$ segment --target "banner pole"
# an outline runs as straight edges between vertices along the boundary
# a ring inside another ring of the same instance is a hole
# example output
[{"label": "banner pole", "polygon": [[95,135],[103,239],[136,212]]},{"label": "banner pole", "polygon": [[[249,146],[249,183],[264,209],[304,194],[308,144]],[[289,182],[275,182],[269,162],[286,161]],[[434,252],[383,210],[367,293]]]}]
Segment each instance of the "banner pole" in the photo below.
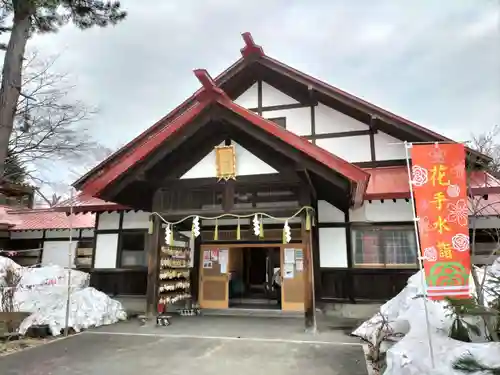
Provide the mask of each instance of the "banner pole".
[{"label": "banner pole", "polygon": [[423,264],[423,258],[422,251],[420,247],[420,242],[418,226],[418,219],[415,206],[414,194],[413,187],[412,174],[410,164],[410,160],[409,149],[414,145],[405,141],[406,166],[407,166],[408,179],[410,192],[411,204],[413,216],[414,228],[415,232],[416,244],[418,251],[418,262],[419,268],[421,275],[421,280],[424,293],[424,308],[426,321],[426,325],[428,337],[429,352],[431,360],[431,367],[435,369],[434,352],[432,341],[431,332],[427,302],[428,295],[427,294],[427,288],[425,276],[425,272]]},{"label": "banner pole", "polygon": [[67,294],[66,307],[65,318],[64,335],[66,338],[69,334],[69,317],[70,313],[71,293],[71,272],[73,265],[73,216],[73,206],[74,202],[73,189],[71,186],[70,195],[70,201],[69,224],[69,230],[68,253],[68,267],[67,290]]}]

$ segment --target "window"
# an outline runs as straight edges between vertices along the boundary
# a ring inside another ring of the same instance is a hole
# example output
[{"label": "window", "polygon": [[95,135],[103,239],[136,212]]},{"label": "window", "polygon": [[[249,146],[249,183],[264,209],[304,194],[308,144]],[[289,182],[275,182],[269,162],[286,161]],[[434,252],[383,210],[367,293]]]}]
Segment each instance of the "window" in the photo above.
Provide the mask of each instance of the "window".
[{"label": "window", "polygon": [[125,232],[127,231],[121,233],[120,260],[119,267],[123,268],[132,267],[142,267],[146,266],[146,252],[145,248],[146,240],[146,231],[142,232]]},{"label": "window", "polygon": [[268,120],[273,122],[280,126],[281,127],[286,129],[286,117],[279,117],[275,118],[269,118]]},{"label": "window", "polygon": [[417,249],[414,229],[406,227],[385,227],[371,228],[353,228],[353,262],[355,267],[390,268],[396,268],[400,267],[404,268],[417,266]]},{"label": "window", "polygon": [[77,268],[89,268],[92,266],[93,244],[93,239],[83,239],[78,241],[78,246],[77,244],[75,263]]}]

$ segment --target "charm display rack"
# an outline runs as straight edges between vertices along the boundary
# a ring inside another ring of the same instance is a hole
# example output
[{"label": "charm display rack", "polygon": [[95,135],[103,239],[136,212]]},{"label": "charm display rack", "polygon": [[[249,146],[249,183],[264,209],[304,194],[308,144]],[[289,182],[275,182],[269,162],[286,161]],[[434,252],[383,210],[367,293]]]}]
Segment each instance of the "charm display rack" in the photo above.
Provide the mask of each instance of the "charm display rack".
[{"label": "charm display rack", "polygon": [[[175,246],[163,245],[160,250],[158,293],[158,308],[157,325],[166,326],[170,325],[170,320],[171,316],[168,315],[168,307],[185,300],[185,307],[178,310],[179,314],[184,316],[189,315],[199,315],[199,307],[193,306],[192,301],[190,275],[190,250],[189,246]],[[180,241],[175,241],[176,245]]]}]

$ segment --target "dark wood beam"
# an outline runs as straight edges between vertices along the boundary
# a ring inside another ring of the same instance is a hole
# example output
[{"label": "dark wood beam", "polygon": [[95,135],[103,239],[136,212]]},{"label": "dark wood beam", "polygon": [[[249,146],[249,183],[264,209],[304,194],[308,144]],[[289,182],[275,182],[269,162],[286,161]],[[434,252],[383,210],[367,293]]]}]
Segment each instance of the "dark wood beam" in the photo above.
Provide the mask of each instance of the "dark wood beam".
[{"label": "dark wood beam", "polygon": [[311,178],[308,171],[305,169],[301,171],[304,176],[305,181],[306,183],[309,187],[310,192],[314,200],[317,200],[317,192],[315,188]]},{"label": "dark wood beam", "polygon": [[381,167],[400,166],[405,166],[406,164],[406,160],[404,159],[395,159],[393,160],[369,161],[367,162],[354,162],[353,164],[361,168],[377,168]]},{"label": "dark wood beam", "polygon": [[376,161],[376,155],[375,138],[375,134],[377,131],[376,124],[377,120],[378,119],[374,116],[371,117],[369,134],[370,140],[370,150],[371,160],[372,162]]},{"label": "dark wood beam", "polygon": [[347,137],[362,136],[371,134],[371,130],[359,130],[355,131],[350,131],[331,133],[326,133],[311,135],[304,136],[304,138],[313,140],[322,139],[336,138]]},{"label": "dark wood beam", "polygon": [[251,108],[249,108],[249,110],[257,113],[260,115],[264,112],[272,111],[285,110],[302,108],[306,108],[311,106],[315,106],[318,104],[313,104],[293,103],[289,103],[291,104],[286,104],[267,106],[262,106],[259,110],[259,107]]},{"label": "dark wood beam", "polygon": [[[191,210],[176,210],[178,211],[159,212],[166,220],[171,221],[176,221],[186,217],[190,215],[199,215],[207,217],[214,217],[227,213],[221,210],[201,210],[197,211]],[[289,217],[297,212],[301,208],[298,206],[294,207],[268,207],[270,208],[263,207],[258,209],[272,216],[278,217],[285,218]],[[244,209],[233,209],[229,214],[240,215],[250,215],[256,212],[254,208],[246,208]]]},{"label": "dark wood beam", "polygon": [[316,117],[315,113],[316,111],[315,107],[316,107],[318,103],[313,89],[311,88],[313,87],[309,87],[308,89],[311,102],[310,109],[310,115],[311,131],[311,135],[313,144],[316,144]]},{"label": "dark wood beam", "polygon": [[[241,185],[250,186],[265,184],[296,184],[302,182],[294,171],[291,170],[286,173],[279,173],[260,175],[251,175],[237,176],[236,180],[233,182],[236,187]],[[214,177],[212,178],[182,179],[167,179],[163,180],[162,184],[156,186],[175,189],[177,188],[186,189],[205,187],[209,187],[213,185],[218,184],[217,179]]]},{"label": "dark wood beam", "polygon": [[147,251],[148,263],[147,280],[146,303],[146,318],[152,320],[156,314],[157,310],[157,288],[159,268],[159,251],[161,235],[161,221],[156,215],[152,215],[150,219],[153,221],[153,229],[152,233],[149,233],[147,237]]}]

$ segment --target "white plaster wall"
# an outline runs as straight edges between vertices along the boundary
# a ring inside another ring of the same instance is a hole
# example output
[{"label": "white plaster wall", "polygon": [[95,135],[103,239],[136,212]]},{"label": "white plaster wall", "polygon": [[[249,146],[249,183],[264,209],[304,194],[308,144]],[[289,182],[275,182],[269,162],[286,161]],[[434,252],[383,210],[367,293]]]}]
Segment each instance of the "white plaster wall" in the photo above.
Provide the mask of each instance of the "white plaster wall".
[{"label": "white plaster wall", "polygon": [[318,200],[318,222],[322,223],[329,222],[345,222],[345,215],[343,211],[332,205],[328,202],[323,200]]},{"label": "white plaster wall", "polygon": [[263,107],[270,106],[288,104],[295,104],[299,102],[287,95],[265,82],[262,82],[262,103]]},{"label": "white plaster wall", "polygon": [[335,267],[346,268],[348,267],[347,256],[347,249],[346,228],[319,228],[319,243],[320,263],[320,267]]},{"label": "white plaster wall", "polygon": [[14,231],[10,232],[10,238],[13,239],[34,239],[41,238],[43,237],[43,233],[42,229],[37,231]]},{"label": "white plaster wall", "polygon": [[[52,238],[69,238],[70,232],[69,228],[68,230],[46,230],[45,235],[45,237],[49,239]],[[72,235],[73,239],[78,239],[79,235],[79,230],[75,229],[73,230],[72,231]]]},{"label": "white plaster wall", "polygon": [[[43,245],[42,265],[56,265],[64,267],[74,266],[75,254],[77,245],[77,241],[70,242],[68,241],[45,241]],[[71,250],[71,263],[69,257],[69,253]]]},{"label": "white plaster wall", "polygon": [[246,108],[256,108],[258,105],[258,85],[256,81],[249,89],[243,93],[237,98],[233,101],[237,104]]},{"label": "white plaster wall", "polygon": [[110,234],[98,234],[96,239],[95,260],[94,264],[94,268],[116,268],[116,262],[118,246],[118,233],[112,233]]},{"label": "white plaster wall", "polygon": [[317,139],[316,144],[324,149],[345,160],[351,162],[357,162],[370,161],[371,157],[370,140],[368,135],[364,135],[362,136],[346,137],[322,139]]},{"label": "white plaster wall", "polygon": [[[277,173],[277,171],[253,154],[238,144],[233,142],[235,144],[236,154],[236,176],[266,174]],[[180,178],[182,179],[197,178],[216,177],[216,162],[215,151],[213,150]]]},{"label": "white plaster wall", "polygon": [[316,134],[333,133],[350,131],[369,130],[369,126],[342,113],[332,109],[320,103],[315,109],[315,126]]},{"label": "white plaster wall", "polygon": [[263,117],[269,119],[273,118],[286,117],[286,129],[289,131],[301,136],[311,135],[311,111],[309,107],[304,107],[302,108],[298,108],[282,110],[268,111],[263,112]]},{"label": "white plaster wall", "polygon": [[142,211],[133,212],[135,211],[124,212],[124,216],[122,226],[123,229],[142,229],[149,228],[149,219],[150,213]]},{"label": "white plaster wall", "polygon": [[94,229],[84,229],[82,230],[81,231],[81,237],[84,238],[89,238],[94,237]]},{"label": "white plaster wall", "polygon": [[375,150],[376,160],[379,161],[386,160],[405,159],[406,157],[405,147],[404,142],[385,133],[378,131],[374,136]]},{"label": "white plaster wall", "polygon": [[375,200],[370,203],[366,200],[361,208],[354,209],[350,209],[350,222],[390,222],[413,221],[413,215],[411,203],[402,199],[395,202],[392,200],[384,200],[384,203]]},{"label": "white plaster wall", "polygon": [[117,212],[104,212],[99,214],[98,223],[98,229],[101,230],[118,229],[119,227],[119,218],[120,214]]}]

